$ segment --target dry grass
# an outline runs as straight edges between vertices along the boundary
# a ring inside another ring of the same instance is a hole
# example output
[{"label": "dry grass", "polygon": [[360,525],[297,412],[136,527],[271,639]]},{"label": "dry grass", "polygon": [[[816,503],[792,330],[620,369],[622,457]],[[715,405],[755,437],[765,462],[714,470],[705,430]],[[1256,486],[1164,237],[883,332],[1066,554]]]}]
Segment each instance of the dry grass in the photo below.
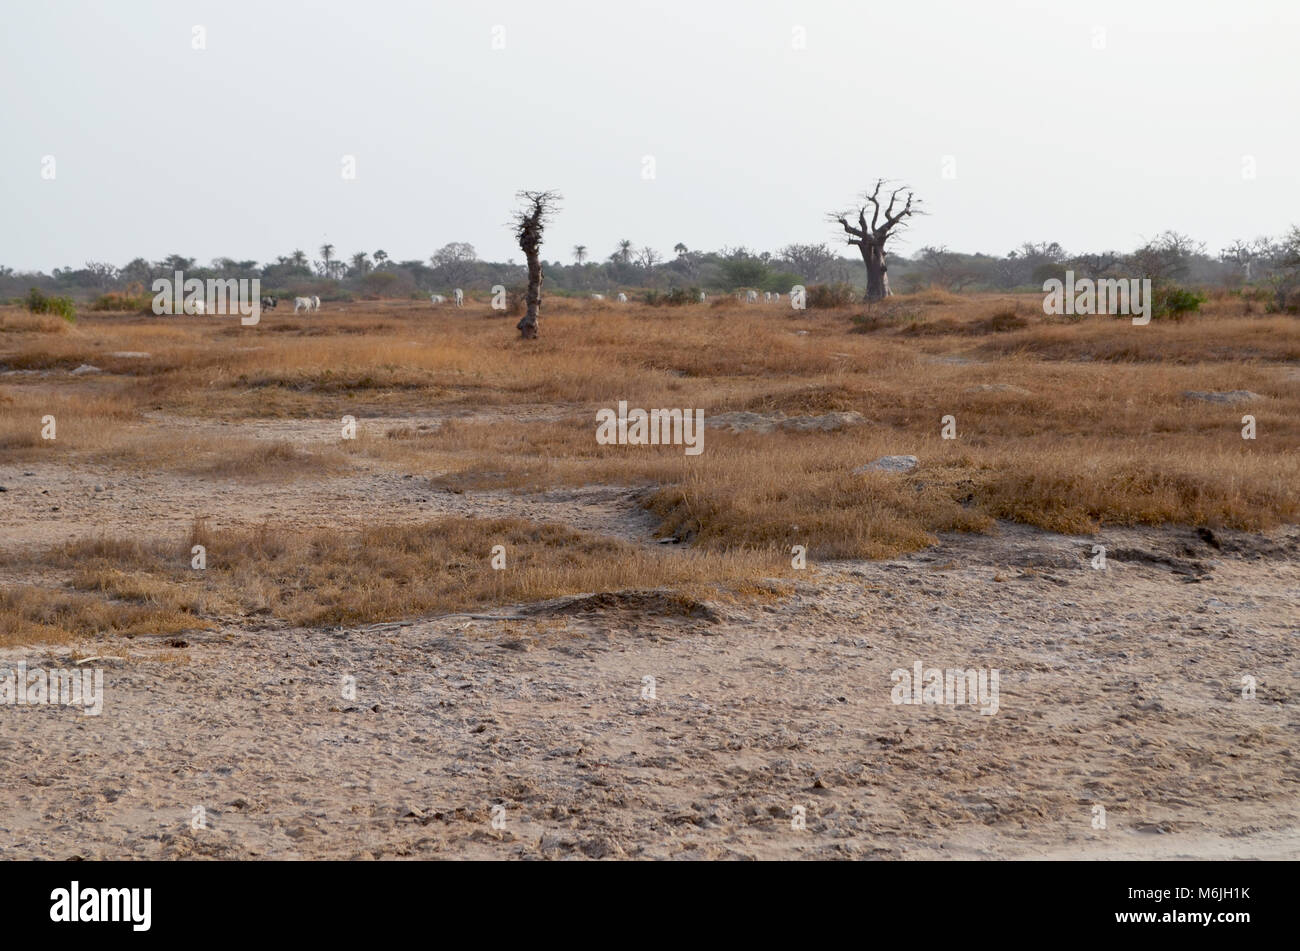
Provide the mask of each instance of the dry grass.
[{"label": "dry grass", "polygon": [[[0,558],[0,569],[40,568],[72,571],[67,592],[15,586],[0,600],[0,619],[9,619],[0,634],[9,643],[71,632],[164,633],[213,625],[213,620],[272,618],[295,625],[345,625],[543,600],[563,595],[623,588],[669,588],[695,596],[716,595],[722,586],[744,590],[753,578],[782,575],[790,567],[775,559],[752,554],[675,553],[641,547],[555,525],[512,519],[485,520],[450,518],[425,523],[376,525],[353,531],[280,525],[216,532],[197,521],[187,539],[170,541],[93,538]],[[204,545],[208,564],[203,571],[190,566],[193,545]],[[505,567],[498,570],[491,563],[494,545],[505,546]]]},{"label": "dry grass", "polygon": [[[1300,517],[1300,464],[1300,320],[1245,314],[1236,298],[1215,299],[1186,321],[1135,326],[1125,319],[1089,318],[1067,323],[1043,316],[1039,296],[953,295],[931,290],[880,304],[797,314],[781,307],[733,303],[665,309],[548,299],[539,342],[522,343],[506,321],[479,305],[458,312],[405,302],[354,304],[304,318],[265,314],[261,326],[245,329],[229,319],[85,315],[72,330],[56,330],[0,308],[0,369],[39,370],[0,378],[0,446],[10,458],[104,463],[124,470],[163,469],[206,480],[360,475],[359,464],[426,477],[435,487],[533,490],[592,484],[645,486],[645,504],[663,519],[663,529],[713,554],[754,550],[771,566],[795,543],[817,556],[885,556],[927,545],[942,530],[984,531],[1003,518],[1063,531],[1090,532],[1105,524],[1187,523],[1259,529]],[[679,447],[598,446],[593,414],[621,400],[632,406],[702,408],[708,415],[741,410],[777,417],[857,411],[866,422],[833,432],[706,432],[704,455],[687,458]],[[334,597],[309,598],[289,579],[266,584],[265,604],[288,620],[387,617],[397,589],[359,598],[340,583],[313,576]],[[465,597],[485,603],[578,584],[577,575],[500,590],[472,586]],[[918,455],[921,467],[905,476],[852,471],[879,455]],[[1189,400],[1185,390],[1246,390],[1261,397],[1241,406]],[[422,588],[400,611],[439,610],[466,600]],[[311,422],[311,438],[276,439],[276,420]],[[361,422],[355,443],[330,437],[346,413]],[[251,439],[215,421],[261,421],[263,438]],[[60,420],[57,443],[39,440],[39,419],[48,412]],[[1239,438],[1244,413],[1256,416],[1258,439]],[[594,589],[619,583],[609,571],[584,576]],[[958,439],[940,439],[941,417],[956,417]],[[85,361],[105,373],[73,378],[66,369]],[[483,536],[474,535],[472,564],[481,568]]]},{"label": "dry grass", "polygon": [[209,626],[208,622],[187,613],[139,601],[126,602],[79,592],[26,585],[0,588],[0,648],[30,643],[60,643],[91,635],[108,634],[126,636],[180,632]]}]

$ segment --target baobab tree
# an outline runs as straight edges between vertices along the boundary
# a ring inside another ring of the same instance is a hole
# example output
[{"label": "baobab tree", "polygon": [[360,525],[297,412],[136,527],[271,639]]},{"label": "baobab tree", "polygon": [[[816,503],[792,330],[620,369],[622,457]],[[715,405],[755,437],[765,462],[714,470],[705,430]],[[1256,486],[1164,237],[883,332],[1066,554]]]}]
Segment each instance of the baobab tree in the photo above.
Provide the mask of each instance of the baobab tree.
[{"label": "baobab tree", "polygon": [[[920,213],[920,200],[914,200],[913,193],[905,185],[893,189],[884,210],[884,221],[881,222],[881,190],[887,182],[883,179],[878,179],[872,191],[864,194],[857,208],[857,226],[849,223],[849,212],[831,213],[830,218],[841,225],[848,237],[847,244],[859,247],[867,272],[867,300],[878,300],[891,295],[887,274],[885,244],[893,234],[906,228],[908,218]],[[905,192],[907,197],[896,212],[899,195]],[[866,212],[869,208],[872,212],[869,225]]]},{"label": "baobab tree", "polygon": [[538,335],[538,321],[540,309],[543,274],[539,253],[545,227],[557,210],[561,196],[555,191],[519,191],[516,196],[522,206],[514,213],[513,224],[516,240],[527,260],[528,286],[526,297],[526,312],[517,325],[522,339],[536,339]]}]

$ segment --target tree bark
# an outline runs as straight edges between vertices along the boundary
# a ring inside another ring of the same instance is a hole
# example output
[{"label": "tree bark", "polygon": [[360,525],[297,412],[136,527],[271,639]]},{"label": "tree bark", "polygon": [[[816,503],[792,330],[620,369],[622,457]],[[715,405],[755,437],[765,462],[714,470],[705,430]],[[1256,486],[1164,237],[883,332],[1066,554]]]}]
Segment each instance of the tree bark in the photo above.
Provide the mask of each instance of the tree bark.
[{"label": "tree bark", "polygon": [[876,242],[872,241],[863,241],[860,248],[868,276],[866,298],[869,301],[879,300],[891,295],[888,279],[885,255]]},{"label": "tree bark", "polygon": [[526,295],[526,312],[517,325],[523,339],[536,339],[538,335],[538,319],[540,314],[541,292],[543,273],[538,251],[535,245],[530,249],[525,249],[528,273],[528,287]]},{"label": "tree bark", "polygon": [[516,213],[514,225],[516,240],[527,261],[528,285],[525,299],[527,311],[516,326],[524,340],[535,339],[539,336],[539,321],[543,275],[540,257],[540,248],[547,219],[553,213],[560,196],[556,192],[522,191],[516,196],[524,201],[524,207]]}]

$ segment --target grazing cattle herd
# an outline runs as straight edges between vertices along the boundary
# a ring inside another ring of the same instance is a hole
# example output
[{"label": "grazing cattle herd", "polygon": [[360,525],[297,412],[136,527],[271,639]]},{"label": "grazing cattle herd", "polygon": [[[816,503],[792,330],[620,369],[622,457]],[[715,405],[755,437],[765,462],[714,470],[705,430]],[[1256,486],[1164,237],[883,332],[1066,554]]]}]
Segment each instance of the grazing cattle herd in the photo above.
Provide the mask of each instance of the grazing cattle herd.
[{"label": "grazing cattle herd", "polygon": [[[318,296],[294,298],[294,313],[320,311],[322,302]],[[757,303],[759,292],[751,288],[737,292],[736,297],[747,303]],[[454,288],[450,301],[457,307],[464,307],[465,296],[462,288]],[[277,298],[273,296],[264,296],[260,299],[262,310],[275,309],[277,305]],[[780,302],[783,295],[779,292],[763,292],[763,301],[767,303]],[[431,304],[438,305],[448,303],[450,298],[434,292],[430,297]],[[190,305],[192,313],[201,314],[205,313],[203,300],[197,300]],[[615,299],[620,303],[629,303],[629,298],[626,292],[618,292]],[[606,301],[606,295],[599,293],[590,293],[590,299],[596,301]],[[699,303],[706,303],[708,299],[707,292],[699,291],[698,296]]]}]

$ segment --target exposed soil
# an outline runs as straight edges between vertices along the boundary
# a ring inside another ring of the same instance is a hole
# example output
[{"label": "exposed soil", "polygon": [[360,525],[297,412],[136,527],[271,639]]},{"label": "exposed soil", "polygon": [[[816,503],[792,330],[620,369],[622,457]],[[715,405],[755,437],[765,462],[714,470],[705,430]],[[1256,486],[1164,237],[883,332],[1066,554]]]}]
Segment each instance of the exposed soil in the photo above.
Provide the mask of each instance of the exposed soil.
[{"label": "exposed soil", "polygon": [[[997,535],[946,537],[938,547],[896,561],[813,564],[787,599],[704,603],[654,591],[597,592],[538,605],[500,606],[504,621],[464,615],[344,630],[241,626],[188,636],[78,643],[79,655],[102,654],[106,696],[102,716],[44,705],[0,708],[0,845],[12,858],[682,857],[686,858],[1143,857],[1300,858],[1296,691],[1300,681],[1300,529],[1257,536],[1181,529],[1123,529],[1077,539],[1005,525]],[[380,518],[465,514],[549,520],[654,545],[653,524],[628,489],[597,488],[536,494],[432,491],[423,480],[374,470],[320,480],[261,484],[37,465],[0,466],[0,518],[6,546],[42,545],[81,535],[182,533],[199,514],[213,526],[261,521],[353,525]],[[892,670],[927,666],[999,670],[999,707],[893,704]],[[69,666],[66,648],[0,651],[0,666]],[[1105,571],[1092,568],[1093,545],[1107,546]],[[805,809],[806,829],[791,828],[796,806]],[[344,677],[356,678],[356,698],[344,699]],[[1253,700],[1242,697],[1245,675],[1257,682]],[[493,806],[504,806],[504,828],[493,828]],[[1095,806],[1105,807],[1106,829],[1094,828]],[[204,809],[206,828],[191,828],[196,806]]]}]

